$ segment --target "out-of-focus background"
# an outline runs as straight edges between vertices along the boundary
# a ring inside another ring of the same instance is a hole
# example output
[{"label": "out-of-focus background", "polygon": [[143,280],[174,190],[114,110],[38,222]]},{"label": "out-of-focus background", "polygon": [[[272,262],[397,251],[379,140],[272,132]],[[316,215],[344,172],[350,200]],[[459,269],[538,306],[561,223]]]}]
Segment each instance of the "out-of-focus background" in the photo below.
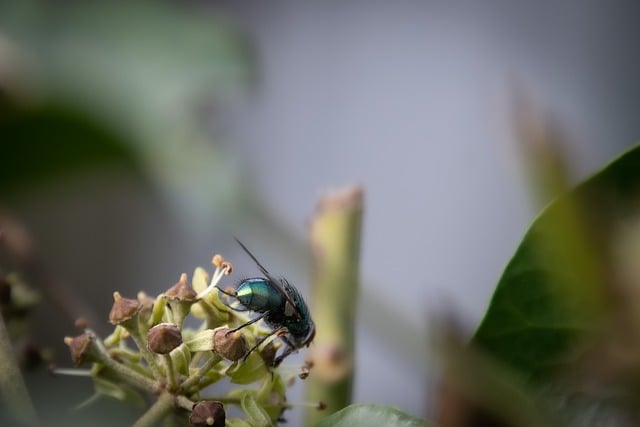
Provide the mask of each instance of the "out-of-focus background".
[{"label": "out-of-focus background", "polygon": [[[366,190],[362,252],[362,286],[358,309],[357,359],[354,400],[392,404],[423,415],[435,374],[429,369],[428,322],[431,317],[452,311],[471,332],[482,316],[500,273],[543,201],[532,202],[514,132],[514,97],[520,92],[562,128],[573,181],[577,181],[635,142],[640,134],[640,76],[638,7],[620,2],[388,2],[382,1],[302,2],[221,1],[140,3],[0,2],[0,220],[8,230],[21,230],[19,257],[46,298],[35,315],[48,326],[34,333],[54,351],[57,364],[69,363],[60,339],[73,333],[73,317],[86,315],[95,329],[104,331],[113,291],[158,293],[175,283],[181,273],[208,263],[213,252],[222,252],[245,277],[257,272],[231,239],[238,235],[272,271],[284,274],[307,293],[306,223],[318,197],[327,191],[357,182]],[[61,387],[49,383],[38,392],[43,395]],[[291,400],[303,399],[298,384]],[[297,426],[295,410],[288,418]]]}]

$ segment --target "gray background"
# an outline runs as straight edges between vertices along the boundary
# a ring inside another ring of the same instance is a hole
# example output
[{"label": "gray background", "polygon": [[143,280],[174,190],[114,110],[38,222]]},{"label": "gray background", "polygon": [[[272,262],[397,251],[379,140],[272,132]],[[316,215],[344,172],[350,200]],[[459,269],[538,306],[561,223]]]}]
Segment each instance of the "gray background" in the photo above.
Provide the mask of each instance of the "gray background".
[{"label": "gray background", "polygon": [[[566,148],[574,181],[586,176],[638,138],[640,103],[637,8],[622,2],[572,1],[542,2],[347,1],[307,2],[291,1],[220,1],[207,4],[250,35],[257,67],[255,84],[243,94],[227,101],[211,117],[211,127],[231,158],[228,165],[243,176],[279,223],[302,240],[317,197],[326,191],[356,182],[364,186],[366,207],[362,249],[363,293],[381,296],[423,335],[414,339],[425,343],[428,317],[452,310],[472,332],[485,310],[496,281],[540,205],[532,203],[512,129],[514,89],[524,90],[538,107],[561,124],[569,139]],[[127,174],[61,184],[19,204],[17,211],[40,239],[41,250],[56,276],[84,294],[90,307],[104,307],[97,313],[105,318],[113,291],[126,285],[158,293],[174,283],[179,273],[207,263],[212,251],[228,254],[244,275],[256,271],[232,243],[231,234],[238,234],[273,271],[285,274],[306,293],[307,265],[275,242],[256,237],[246,230],[260,229],[260,224],[233,231],[179,214],[195,209],[186,205],[168,210],[138,182]],[[393,337],[383,334],[368,321],[373,313],[359,313],[355,400],[393,404],[422,415],[434,374],[422,360],[424,354],[406,356]],[[300,387],[290,400],[301,400]],[[296,411],[288,417],[297,426]],[[63,327],[56,337],[71,333]]]}]

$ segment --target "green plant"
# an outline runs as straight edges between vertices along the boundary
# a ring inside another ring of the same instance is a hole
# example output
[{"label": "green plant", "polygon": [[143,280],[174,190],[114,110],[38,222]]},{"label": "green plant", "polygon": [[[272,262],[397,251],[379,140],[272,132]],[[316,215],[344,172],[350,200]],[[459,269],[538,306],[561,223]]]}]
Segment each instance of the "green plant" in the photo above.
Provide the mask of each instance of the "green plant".
[{"label": "green plant", "polygon": [[[154,401],[134,425],[138,427],[154,425],[170,412],[184,413],[192,425],[237,426],[266,427],[273,425],[289,405],[285,397],[285,387],[292,382],[297,373],[295,368],[270,370],[278,345],[271,339],[266,340],[244,360],[249,344],[270,333],[256,322],[239,331],[229,333],[231,329],[248,321],[245,315],[231,308],[221,300],[217,288],[221,280],[232,271],[232,266],[218,255],[212,259],[216,269],[210,280],[204,269],[196,268],[191,286],[187,281],[187,275],[183,274],[175,285],[154,299],[141,292],[136,299],[123,298],[117,291],[108,320],[116,327],[111,335],[101,340],[92,330],[85,330],[80,336],[64,338],[76,366],[91,363],[91,369],[82,371],[58,369],[56,373],[89,376],[93,379],[97,395],[105,395],[133,403],[143,403],[150,398]],[[253,388],[237,387],[225,394],[207,395],[206,389],[226,378],[234,385],[254,385]],[[245,419],[226,419],[224,406],[230,404],[240,407],[245,413]],[[187,327],[189,316],[199,321],[196,327]]]}]

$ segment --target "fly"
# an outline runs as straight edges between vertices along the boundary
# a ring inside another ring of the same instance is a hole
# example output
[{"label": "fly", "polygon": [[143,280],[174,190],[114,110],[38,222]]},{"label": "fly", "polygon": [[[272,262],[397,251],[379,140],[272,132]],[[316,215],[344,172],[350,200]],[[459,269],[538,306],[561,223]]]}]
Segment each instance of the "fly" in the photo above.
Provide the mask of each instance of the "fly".
[{"label": "fly", "polygon": [[245,354],[245,360],[264,340],[275,334],[285,343],[285,349],[273,360],[273,366],[277,367],[287,356],[305,346],[309,346],[315,335],[315,325],[310,315],[307,305],[298,290],[283,277],[276,277],[269,273],[266,269],[248,249],[243,243],[235,239],[242,248],[256,264],[264,277],[258,277],[246,279],[240,282],[235,292],[219,289],[224,294],[234,297],[248,310],[260,313],[257,317],[227,332],[228,335],[262,319],[272,331],[260,340]]}]

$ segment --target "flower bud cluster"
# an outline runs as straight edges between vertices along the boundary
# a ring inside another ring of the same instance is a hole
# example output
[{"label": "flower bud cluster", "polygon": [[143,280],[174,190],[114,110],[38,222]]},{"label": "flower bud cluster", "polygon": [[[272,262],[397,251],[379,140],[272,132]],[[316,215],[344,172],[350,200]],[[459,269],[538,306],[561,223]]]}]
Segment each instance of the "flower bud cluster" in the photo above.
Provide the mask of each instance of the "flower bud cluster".
[{"label": "flower bud cluster", "polygon": [[[233,419],[227,421],[224,405],[233,404],[244,410],[246,419],[237,423],[247,422],[252,425],[252,417],[266,417],[274,424],[287,405],[284,384],[291,384],[291,377],[283,378],[282,374],[270,368],[269,358],[275,347],[273,342],[266,342],[262,351],[253,352],[246,358],[250,344],[269,333],[258,322],[234,332],[230,330],[246,322],[248,317],[230,307],[236,302],[226,295],[221,295],[217,289],[221,280],[231,272],[233,266],[217,254],[213,259],[215,270],[211,276],[202,268],[197,268],[190,283],[186,274],[182,274],[177,282],[163,293],[153,298],[142,292],[135,298],[126,298],[116,291],[113,295],[114,302],[108,317],[115,330],[103,340],[88,328],[78,336],[65,338],[74,366],[93,364],[90,373],[96,383],[96,389],[113,397],[129,400],[134,396],[156,399],[153,409],[140,417],[140,425],[155,425],[159,420],[152,417],[173,410],[180,414],[186,409],[190,413],[185,419],[192,425],[214,426],[235,425]],[[206,388],[226,377],[233,384],[243,384],[242,389],[232,390],[226,394],[207,396]],[[157,407],[165,404],[167,411],[161,412]],[[255,388],[246,388],[246,384],[255,384]]]}]

